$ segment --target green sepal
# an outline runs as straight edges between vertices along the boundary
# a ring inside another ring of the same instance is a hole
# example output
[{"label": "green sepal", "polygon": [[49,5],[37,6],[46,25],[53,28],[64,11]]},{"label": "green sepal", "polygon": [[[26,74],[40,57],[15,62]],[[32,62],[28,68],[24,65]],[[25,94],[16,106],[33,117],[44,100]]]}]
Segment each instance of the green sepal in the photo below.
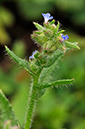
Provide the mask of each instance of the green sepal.
[{"label": "green sepal", "polygon": [[34,31],[32,32],[39,35],[44,33],[40,31],[39,31]]},{"label": "green sepal", "polygon": [[70,48],[76,49],[80,49],[81,48],[77,45],[78,43],[79,42],[70,43],[72,42],[65,41],[65,45]]},{"label": "green sepal", "polygon": [[3,123],[8,120],[12,121],[11,122],[12,127],[13,126],[17,125],[18,127],[18,122],[15,117],[14,113],[12,109],[12,107],[8,100],[4,95],[2,91],[0,89],[0,107],[1,115],[1,119]]},{"label": "green sepal", "polygon": [[29,66],[29,63],[25,60],[20,58],[13,53],[7,46],[5,46],[6,50],[11,57],[21,66],[26,70],[27,70],[30,75],[35,76],[37,76],[30,70]]},{"label": "green sepal", "polygon": [[54,31],[54,35],[58,32],[60,24],[58,20],[58,23]]},{"label": "green sepal", "polygon": [[38,88],[40,90],[53,86],[64,86],[62,85],[66,86],[72,84],[74,82],[74,78],[72,79],[59,80],[49,83],[41,83],[35,86],[35,88]]},{"label": "green sepal", "polygon": [[51,38],[53,36],[53,32],[49,29],[47,29],[43,30],[43,31],[45,35],[46,36]]},{"label": "green sepal", "polygon": [[51,26],[50,22],[45,23],[45,21],[43,24],[46,30],[47,29],[51,29],[52,25]]},{"label": "green sepal", "polygon": [[53,19],[50,23],[51,25],[55,23],[55,19]]},{"label": "green sepal", "polygon": [[64,30],[62,30],[58,32],[57,35],[58,36],[62,33],[66,31]]},{"label": "green sepal", "polygon": [[35,22],[33,22],[33,23],[39,31],[41,31],[45,29],[44,27],[39,24]]}]

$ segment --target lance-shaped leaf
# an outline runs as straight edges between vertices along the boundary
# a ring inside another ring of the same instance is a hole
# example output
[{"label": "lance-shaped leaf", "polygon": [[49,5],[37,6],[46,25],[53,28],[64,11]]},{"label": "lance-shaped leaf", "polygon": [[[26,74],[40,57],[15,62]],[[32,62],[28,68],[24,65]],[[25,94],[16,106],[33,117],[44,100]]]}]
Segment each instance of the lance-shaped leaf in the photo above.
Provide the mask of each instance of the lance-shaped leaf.
[{"label": "lance-shaped leaf", "polygon": [[29,63],[25,60],[20,58],[13,53],[7,46],[5,46],[6,50],[11,57],[21,66],[26,70],[27,70],[30,75],[35,76],[37,76],[30,70],[29,66]]},{"label": "lance-shaped leaf", "polygon": [[80,49],[78,45],[77,46],[78,42],[70,43],[72,42],[65,41],[65,45],[70,48],[76,49]]},{"label": "lance-shaped leaf", "polygon": [[57,73],[58,75],[57,70],[58,68],[61,60],[63,56],[64,55],[59,56],[58,58],[50,67],[44,68],[43,69],[41,72],[40,76],[38,80],[38,83],[50,83],[54,81],[56,81],[57,78],[56,77]]},{"label": "lance-shaped leaf", "polygon": [[45,29],[44,27],[39,24],[35,22],[33,22],[33,23],[39,31],[41,31]]},{"label": "lance-shaped leaf", "polygon": [[1,115],[1,119],[3,123],[8,120],[11,120],[11,125],[13,126],[18,125],[18,121],[16,119],[13,111],[12,108],[11,104],[9,102],[0,89],[0,109]]},{"label": "lance-shaped leaf", "polygon": [[[57,71],[57,70],[59,66],[61,60],[63,56],[62,54],[59,56],[58,57],[50,67],[44,68],[43,69],[38,80],[38,84],[46,84],[54,82],[57,78],[56,79]],[[38,99],[39,98],[45,93],[46,89],[42,89],[41,87],[41,91],[40,89],[37,94],[38,95]]]},{"label": "lance-shaped leaf", "polygon": [[55,64],[55,62],[59,57],[60,56],[62,55],[62,57],[64,53],[60,50],[58,49],[53,53],[51,54],[53,55],[49,55],[46,60],[46,65],[44,65],[45,69],[47,67],[51,67],[49,66],[53,65],[54,62]]},{"label": "lance-shaped leaf", "polygon": [[35,86],[35,88],[38,88],[40,90],[53,86],[64,86],[62,85],[66,86],[72,84],[74,82],[74,78],[72,79],[59,80],[49,83],[42,83],[44,84],[41,83]]}]

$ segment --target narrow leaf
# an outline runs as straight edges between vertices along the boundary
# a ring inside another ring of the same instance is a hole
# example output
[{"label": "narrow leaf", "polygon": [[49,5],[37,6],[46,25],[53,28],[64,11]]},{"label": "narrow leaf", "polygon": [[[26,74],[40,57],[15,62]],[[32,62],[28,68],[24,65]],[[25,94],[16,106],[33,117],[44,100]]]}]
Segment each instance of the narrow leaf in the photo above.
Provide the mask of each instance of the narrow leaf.
[{"label": "narrow leaf", "polygon": [[59,86],[60,84],[60,86],[64,85],[68,85],[73,83],[74,82],[74,78],[72,79],[59,80],[49,83],[42,83],[44,84],[41,83],[35,86],[35,88],[38,88],[39,90],[47,88],[53,86]]},{"label": "narrow leaf", "polygon": [[55,29],[54,34],[54,35],[58,32],[60,24],[58,20],[58,23]]},{"label": "narrow leaf", "polygon": [[[39,98],[44,94],[46,89],[43,89],[41,86],[42,84],[43,83],[47,84],[54,80],[56,80],[57,69],[61,60],[63,56],[62,52],[58,50],[54,53],[54,57],[52,57],[52,56],[47,59],[48,61],[46,62],[48,62],[46,66],[45,65],[45,69],[44,67],[41,73],[39,78],[38,83],[41,84],[41,85],[40,84],[41,90],[38,91],[37,95],[38,97],[36,98]],[[51,60],[51,65],[50,63]]]},{"label": "narrow leaf", "polygon": [[33,23],[39,31],[45,30],[44,29],[44,27],[39,24],[35,22],[33,22]]},{"label": "narrow leaf", "polygon": [[13,53],[7,46],[5,46],[6,50],[11,57],[21,66],[26,70],[27,70],[30,75],[35,76],[35,74],[31,71],[29,67],[29,63],[25,60],[20,58]]},{"label": "narrow leaf", "polygon": [[0,106],[1,114],[1,118],[3,122],[3,123],[8,120],[11,120],[11,123],[14,127],[14,125],[18,125],[18,123],[16,119],[13,111],[12,108],[11,104],[9,102],[0,89]]}]

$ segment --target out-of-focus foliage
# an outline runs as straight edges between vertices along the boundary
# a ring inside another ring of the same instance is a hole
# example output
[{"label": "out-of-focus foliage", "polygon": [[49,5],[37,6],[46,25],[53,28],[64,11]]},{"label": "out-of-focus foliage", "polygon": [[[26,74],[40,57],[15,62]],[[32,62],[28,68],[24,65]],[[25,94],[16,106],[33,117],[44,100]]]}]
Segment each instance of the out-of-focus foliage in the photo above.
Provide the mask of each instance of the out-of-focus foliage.
[{"label": "out-of-focus foliage", "polygon": [[[19,84],[17,84],[15,74],[16,76],[16,70],[17,72],[21,70],[17,68],[15,63],[13,64],[11,64],[11,68],[9,72],[8,73],[4,72],[1,68],[0,71],[0,89],[2,89],[2,90],[6,95],[10,95],[14,93],[19,86]],[[25,47],[23,42],[22,41],[18,41],[18,40],[14,42],[14,47],[13,45],[12,51],[13,49],[15,53],[16,53],[21,57],[23,57],[25,54]]]},{"label": "out-of-focus foliage", "polygon": [[5,27],[9,27],[13,25],[14,21],[14,17],[12,13],[8,10],[5,8],[1,6],[0,7],[0,44],[6,44],[10,42],[11,40],[9,34],[7,32]]},{"label": "out-of-focus foliage", "polygon": [[70,37],[71,42],[76,41],[76,38],[79,43],[80,49],[81,47],[80,51],[84,50],[85,48],[85,42],[84,44],[85,40],[85,37],[83,36],[79,36],[81,35],[76,34],[72,31],[71,30],[67,30],[68,32],[68,34]]},{"label": "out-of-focus foliage", "polygon": [[12,50],[13,50],[15,54],[18,54],[16,55],[22,58],[24,58],[26,49],[25,46],[24,42],[19,40],[16,40],[14,43]]},{"label": "out-of-focus foliage", "polygon": [[22,81],[22,85],[20,82],[20,86],[18,91],[17,91],[15,96],[13,97],[12,102],[13,108],[15,112],[15,114],[19,120],[19,122],[23,125],[25,121],[26,113],[28,102],[28,96],[30,88],[29,85],[30,85],[28,80],[27,82],[25,78],[25,81]]},{"label": "out-of-focus foliage", "polygon": [[66,10],[67,14],[71,15],[70,16],[70,19],[75,23],[81,25],[81,24],[84,25],[85,23],[85,14],[84,16],[85,12],[85,6],[84,5],[85,1],[83,0],[70,0],[72,1],[66,0],[56,0],[56,5],[57,7],[65,12]]},{"label": "out-of-focus foliage", "polygon": [[54,6],[56,6],[56,9],[62,10],[64,12],[68,14],[66,15],[69,15],[70,20],[74,22],[72,23],[75,23],[81,25],[81,24],[84,25],[85,23],[85,9],[84,2],[85,4],[84,0],[70,0],[72,1],[66,0],[42,0],[44,1],[38,0],[19,0],[17,1],[16,1],[19,8],[19,10],[24,17],[25,18],[32,20],[34,20],[41,16],[40,14],[43,12],[47,12],[51,11],[51,13],[54,9]]},{"label": "out-of-focus foliage", "polygon": [[15,82],[13,77],[14,77],[12,73],[9,73],[7,74],[0,69],[0,90],[1,88],[3,92],[7,95],[13,94],[15,90],[18,86],[19,85]]},{"label": "out-of-focus foliage", "polygon": [[32,0],[28,0],[22,1],[24,0],[18,0],[18,2],[16,1],[19,8],[20,13],[22,14],[24,18],[31,20],[33,20],[38,19],[41,15],[42,12],[47,12],[52,11],[53,8],[51,4],[46,1],[40,1],[36,0],[38,1]]}]

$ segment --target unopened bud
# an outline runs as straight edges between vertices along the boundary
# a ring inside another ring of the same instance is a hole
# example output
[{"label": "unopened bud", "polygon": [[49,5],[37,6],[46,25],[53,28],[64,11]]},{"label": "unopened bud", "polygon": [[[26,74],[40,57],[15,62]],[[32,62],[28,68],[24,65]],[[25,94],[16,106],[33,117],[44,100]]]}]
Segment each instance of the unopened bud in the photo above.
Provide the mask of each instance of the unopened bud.
[{"label": "unopened bud", "polygon": [[53,32],[51,30],[47,29],[45,30],[43,30],[43,31],[45,35],[45,36],[50,37],[54,36],[53,35]]},{"label": "unopened bud", "polygon": [[53,26],[51,27],[56,28],[56,25],[54,24],[51,25]]}]

